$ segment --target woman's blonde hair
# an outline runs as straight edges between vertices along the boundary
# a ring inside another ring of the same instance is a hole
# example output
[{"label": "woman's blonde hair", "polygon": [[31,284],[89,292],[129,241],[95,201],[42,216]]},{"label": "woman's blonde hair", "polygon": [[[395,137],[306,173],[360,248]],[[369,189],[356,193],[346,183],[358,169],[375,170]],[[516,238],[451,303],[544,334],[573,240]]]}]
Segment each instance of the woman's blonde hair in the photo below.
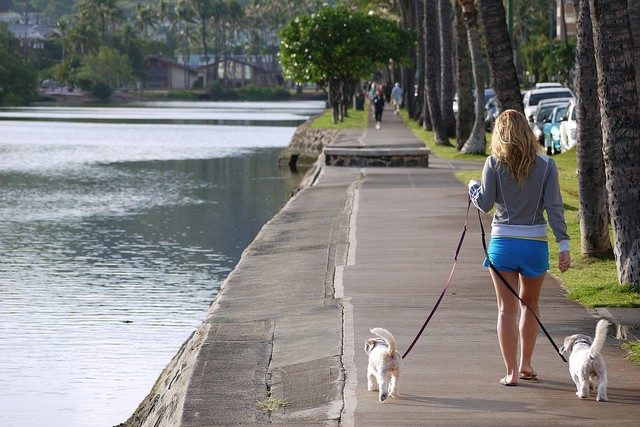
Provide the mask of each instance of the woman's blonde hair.
[{"label": "woman's blonde hair", "polygon": [[510,175],[519,182],[520,186],[525,186],[528,175],[535,163],[535,159],[537,154],[542,152],[542,147],[538,144],[526,118],[523,114],[513,109],[509,109],[504,111],[497,117],[492,135],[491,146],[491,155],[497,159],[498,163],[506,167]]}]

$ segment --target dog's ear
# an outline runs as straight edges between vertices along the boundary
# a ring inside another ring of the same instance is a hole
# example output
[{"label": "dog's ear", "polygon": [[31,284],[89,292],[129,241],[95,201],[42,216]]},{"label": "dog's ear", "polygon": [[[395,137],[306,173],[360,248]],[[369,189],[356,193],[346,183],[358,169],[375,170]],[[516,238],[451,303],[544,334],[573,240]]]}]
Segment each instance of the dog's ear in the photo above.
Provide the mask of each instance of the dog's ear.
[{"label": "dog's ear", "polygon": [[560,353],[564,355],[572,351],[576,336],[574,335],[565,338],[563,345],[560,349]]},{"label": "dog's ear", "polygon": [[366,354],[368,355],[373,350],[377,343],[378,342],[376,338],[370,338],[365,342],[365,345],[364,349]]}]

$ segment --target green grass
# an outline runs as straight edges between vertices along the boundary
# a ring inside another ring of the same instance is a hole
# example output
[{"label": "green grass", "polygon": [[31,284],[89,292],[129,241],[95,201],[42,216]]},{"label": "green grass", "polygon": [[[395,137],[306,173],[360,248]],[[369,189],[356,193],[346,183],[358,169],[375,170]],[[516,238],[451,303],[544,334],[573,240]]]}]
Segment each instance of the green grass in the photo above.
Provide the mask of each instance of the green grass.
[{"label": "green grass", "polygon": [[334,124],[332,122],[332,111],[330,108],[316,118],[310,126],[311,128],[332,129],[366,129],[368,125],[368,110],[365,104],[365,110],[348,109],[348,116],[343,119],[345,121]]}]

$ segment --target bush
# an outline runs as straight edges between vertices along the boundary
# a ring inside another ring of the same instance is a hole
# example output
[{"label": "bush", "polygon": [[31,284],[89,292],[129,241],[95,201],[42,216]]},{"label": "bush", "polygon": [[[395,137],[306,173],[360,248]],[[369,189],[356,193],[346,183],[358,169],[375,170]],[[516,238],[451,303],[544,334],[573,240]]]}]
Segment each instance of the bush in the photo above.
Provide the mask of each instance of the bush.
[{"label": "bush", "polygon": [[246,100],[258,101],[279,100],[285,100],[291,97],[290,92],[282,87],[270,88],[257,87],[252,85],[248,85],[241,88],[237,91],[239,98]]},{"label": "bush", "polygon": [[109,99],[113,91],[111,87],[107,83],[100,81],[96,81],[91,84],[90,89],[91,93],[100,99],[105,100]]}]

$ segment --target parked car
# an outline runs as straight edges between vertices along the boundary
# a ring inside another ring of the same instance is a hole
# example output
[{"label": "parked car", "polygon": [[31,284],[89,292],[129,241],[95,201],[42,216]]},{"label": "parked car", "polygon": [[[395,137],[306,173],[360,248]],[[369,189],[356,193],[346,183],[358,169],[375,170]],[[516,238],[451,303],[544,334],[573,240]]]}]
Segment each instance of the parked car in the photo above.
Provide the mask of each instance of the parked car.
[{"label": "parked car", "polygon": [[[494,97],[494,92],[492,88],[485,88],[484,93],[484,98],[482,106],[486,104],[490,98]],[[457,116],[458,108],[458,96],[457,92],[456,92],[453,99],[453,105],[452,107],[454,112]],[[473,92],[473,98],[475,101],[475,89]]]},{"label": "parked car", "polygon": [[575,100],[570,100],[565,115],[561,121],[560,126],[560,140],[561,150],[564,152],[574,147],[577,141],[576,136],[576,104]]},{"label": "parked car", "polygon": [[495,121],[499,113],[499,111],[497,106],[497,102],[493,96],[487,102],[484,107],[485,111],[484,124],[485,122],[485,130],[488,132],[492,132]]},{"label": "parked car", "polygon": [[562,87],[549,87],[551,88],[531,89],[526,91],[523,97],[523,100],[525,116],[529,119],[534,116],[539,102],[544,99],[557,98],[567,98],[565,99],[576,98],[570,89]]},{"label": "parked car", "polygon": [[560,132],[559,128],[561,120],[564,116],[568,106],[568,102],[554,107],[549,118],[545,120],[544,127],[544,140],[547,154],[550,155],[556,154],[561,152],[560,139]]},{"label": "parked car", "polygon": [[562,85],[560,83],[556,82],[540,82],[535,84],[535,88],[537,89],[548,88],[562,87]]},{"label": "parked car", "polygon": [[545,121],[550,120],[554,108],[559,105],[567,104],[567,99],[561,98],[552,98],[550,99],[546,99],[539,102],[535,115],[530,117],[529,118],[530,125],[538,142],[541,146],[545,146],[544,137],[544,127]]}]

